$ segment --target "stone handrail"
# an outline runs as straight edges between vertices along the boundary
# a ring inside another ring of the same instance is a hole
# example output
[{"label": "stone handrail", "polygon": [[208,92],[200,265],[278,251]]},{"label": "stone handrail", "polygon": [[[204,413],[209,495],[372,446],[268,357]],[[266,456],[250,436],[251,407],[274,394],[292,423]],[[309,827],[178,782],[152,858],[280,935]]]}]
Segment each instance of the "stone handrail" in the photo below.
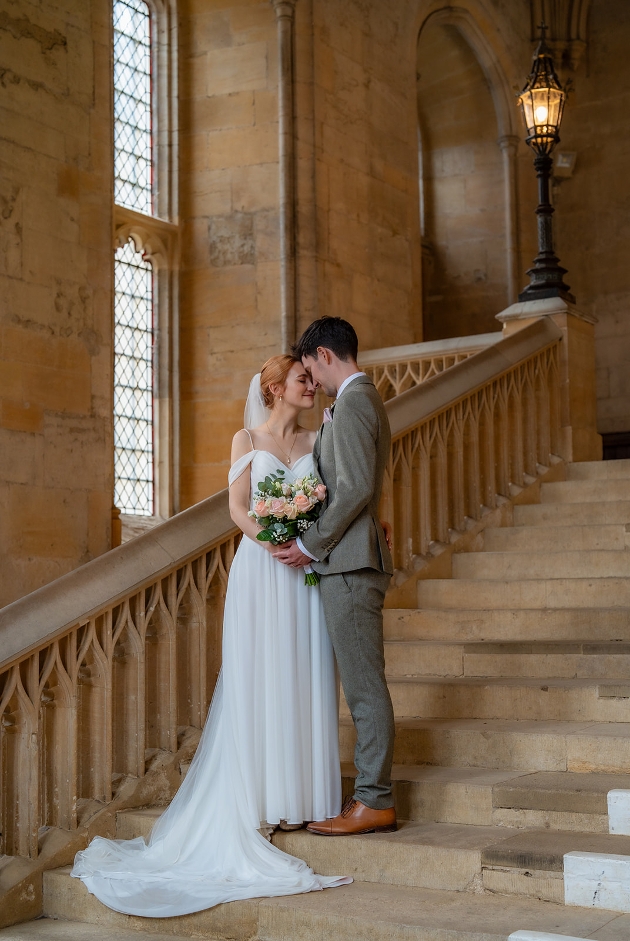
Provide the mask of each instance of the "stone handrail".
[{"label": "stone handrail", "polygon": [[[238,535],[229,515],[225,490],[0,611],[0,634],[3,660],[0,666],[1,777],[0,818],[3,854],[37,857],[40,827],[76,828],[78,809],[87,802],[112,800],[112,781],[144,776],[147,758],[157,751],[176,752],[181,729],[202,727],[219,669],[224,594]],[[399,570],[413,569],[414,557],[425,555],[436,541],[445,540],[513,487],[519,485],[554,453],[558,432],[558,348],[561,331],[547,318],[493,344],[386,403],[393,431],[393,447],[384,490],[385,512],[395,526],[395,561]]]},{"label": "stone handrail", "polygon": [[371,378],[385,402],[437,375],[501,340],[501,332],[486,334],[454,338],[367,351],[359,355],[359,365]]}]

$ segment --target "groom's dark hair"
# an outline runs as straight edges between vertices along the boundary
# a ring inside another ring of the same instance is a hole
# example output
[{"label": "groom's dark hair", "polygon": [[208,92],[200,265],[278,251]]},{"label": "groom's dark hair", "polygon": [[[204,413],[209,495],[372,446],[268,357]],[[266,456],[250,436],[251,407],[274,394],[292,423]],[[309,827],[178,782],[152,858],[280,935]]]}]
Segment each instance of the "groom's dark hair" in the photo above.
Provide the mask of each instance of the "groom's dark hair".
[{"label": "groom's dark hair", "polygon": [[292,348],[292,353],[299,359],[307,355],[317,360],[318,356],[317,349],[321,347],[331,350],[339,359],[345,362],[350,358],[356,360],[358,353],[358,340],[356,332],[349,322],[339,317],[325,316],[310,324],[297,342]]}]

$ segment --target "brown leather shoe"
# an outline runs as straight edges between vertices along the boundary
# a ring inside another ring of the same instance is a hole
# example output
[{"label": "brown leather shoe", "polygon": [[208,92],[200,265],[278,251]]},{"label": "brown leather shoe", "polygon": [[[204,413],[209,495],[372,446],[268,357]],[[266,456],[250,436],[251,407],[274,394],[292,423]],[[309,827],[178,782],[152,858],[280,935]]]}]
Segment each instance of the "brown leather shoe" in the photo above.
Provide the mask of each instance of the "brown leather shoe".
[{"label": "brown leather shoe", "polygon": [[307,830],[318,835],[348,835],[375,832],[393,832],[397,830],[396,813],[394,807],[383,810],[373,810],[354,798],[348,798],[345,803],[340,814],[334,818],[323,821],[316,821],[308,824]]}]

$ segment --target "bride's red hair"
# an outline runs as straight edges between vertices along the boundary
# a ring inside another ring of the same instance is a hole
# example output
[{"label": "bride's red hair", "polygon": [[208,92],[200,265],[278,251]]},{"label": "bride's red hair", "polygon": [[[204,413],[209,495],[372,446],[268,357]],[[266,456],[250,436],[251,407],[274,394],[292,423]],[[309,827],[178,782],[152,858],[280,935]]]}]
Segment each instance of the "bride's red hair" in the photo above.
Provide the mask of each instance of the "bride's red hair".
[{"label": "bride's red hair", "polygon": [[261,377],[260,381],[262,394],[265,404],[267,408],[273,408],[275,397],[270,389],[270,385],[276,385],[284,386],[291,368],[297,362],[301,362],[296,358],[289,354],[281,354],[272,357],[266,361],[261,370]]}]

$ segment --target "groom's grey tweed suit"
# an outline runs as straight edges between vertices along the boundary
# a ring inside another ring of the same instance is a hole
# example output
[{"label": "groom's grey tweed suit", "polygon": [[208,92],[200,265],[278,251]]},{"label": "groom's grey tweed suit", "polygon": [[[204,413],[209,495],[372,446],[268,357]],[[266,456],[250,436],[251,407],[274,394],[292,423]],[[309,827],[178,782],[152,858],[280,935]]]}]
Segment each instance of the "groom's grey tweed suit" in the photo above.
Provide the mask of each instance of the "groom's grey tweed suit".
[{"label": "groom's grey tweed suit", "polygon": [[357,732],[355,763],[358,773],[355,786],[355,797],[371,809],[385,809],[393,806],[390,780],[394,737],[393,710],[384,672],[382,609],[386,590],[393,570],[391,557],[379,519],[378,510],[384,471],[389,457],[391,437],[388,419],[380,396],[368,376],[359,376],[346,386],[333,409],[333,421],[322,424],[314,446],[314,462],[318,474],[327,487],[327,499],[320,518],[302,536],[303,546],[318,559],[312,566],[321,576],[320,588],[328,630],[332,640],[343,688]]}]

